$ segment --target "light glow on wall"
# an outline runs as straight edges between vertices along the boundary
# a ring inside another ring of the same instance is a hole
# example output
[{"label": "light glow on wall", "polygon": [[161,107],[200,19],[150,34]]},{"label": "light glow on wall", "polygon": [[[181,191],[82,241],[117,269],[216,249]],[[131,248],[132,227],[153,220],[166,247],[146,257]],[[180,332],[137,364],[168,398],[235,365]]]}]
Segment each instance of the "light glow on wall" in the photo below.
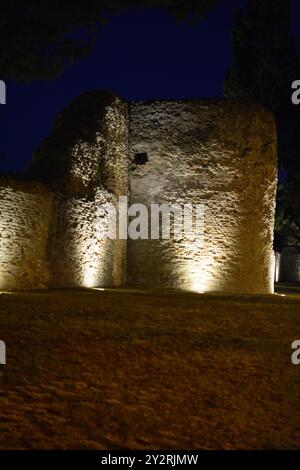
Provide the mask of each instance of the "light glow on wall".
[{"label": "light glow on wall", "polygon": [[103,189],[99,189],[96,194],[94,200],[79,200],[75,198],[66,202],[61,208],[62,219],[60,225],[64,229],[57,239],[59,244],[55,245],[56,267],[58,270],[63,284],[71,285],[79,287],[92,288],[102,287],[113,284],[113,278],[115,270],[115,241],[109,238],[110,230],[115,223],[114,206],[107,201],[112,200],[112,195]]},{"label": "light glow on wall", "polygon": [[280,279],[280,270],[281,258],[281,254],[277,252],[275,254],[275,282],[278,283]]},{"label": "light glow on wall", "polygon": [[110,283],[108,278],[111,271],[110,267],[112,262],[113,250],[112,241],[94,240],[88,239],[81,243],[77,248],[78,257],[81,259],[81,271],[79,280],[81,287],[94,288],[104,286]]},{"label": "light glow on wall", "polygon": [[185,268],[185,278],[189,280],[189,285],[186,286],[187,290],[198,293],[205,293],[213,290],[214,286],[214,273],[213,261],[212,257],[208,255],[205,255],[196,261],[190,261],[186,263]]},{"label": "light glow on wall", "polygon": [[[22,215],[18,209],[19,195],[14,193],[10,189],[6,189],[0,196],[2,206],[5,207],[1,209],[0,226],[1,239],[0,240],[0,290],[4,293],[7,289],[14,288],[14,279],[19,265],[22,261],[22,248],[20,247],[20,243],[15,243],[22,238],[22,229],[24,226],[22,219]],[[12,207],[15,199],[16,208]]]},{"label": "light glow on wall", "polygon": [[[274,294],[275,289],[276,275],[276,256],[274,251],[272,249],[271,257],[270,255],[270,260],[269,277],[269,289],[270,293]],[[278,279],[279,277],[279,271],[278,273]]]}]

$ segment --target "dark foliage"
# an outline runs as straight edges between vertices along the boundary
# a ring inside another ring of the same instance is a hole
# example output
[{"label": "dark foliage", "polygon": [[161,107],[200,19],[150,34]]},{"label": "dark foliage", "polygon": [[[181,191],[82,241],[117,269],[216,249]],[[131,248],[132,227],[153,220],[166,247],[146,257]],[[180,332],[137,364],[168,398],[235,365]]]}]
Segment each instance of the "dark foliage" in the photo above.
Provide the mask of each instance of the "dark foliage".
[{"label": "dark foliage", "polygon": [[293,81],[300,78],[300,64],[295,40],[290,32],[291,16],[291,0],[247,0],[247,15],[238,10],[235,18],[233,32],[233,45],[234,59],[224,85],[224,93],[226,97],[257,101],[274,113],[277,121],[279,164],[280,169],[284,168],[288,173],[288,178],[279,186],[276,220],[276,229],[281,236],[283,244],[300,244],[300,219],[299,215],[300,177],[300,107],[293,105],[291,100],[292,92],[291,86]]},{"label": "dark foliage", "polygon": [[89,54],[95,45],[99,28],[107,21],[108,13],[115,13],[131,7],[161,7],[166,9],[177,18],[182,20],[190,18],[196,19],[203,18],[204,14],[216,5],[221,0],[78,0],[53,0],[49,1],[29,0],[11,0],[1,6],[0,25],[0,73],[2,79],[12,79],[18,81],[24,81],[38,79],[52,79],[58,77],[70,63]]}]

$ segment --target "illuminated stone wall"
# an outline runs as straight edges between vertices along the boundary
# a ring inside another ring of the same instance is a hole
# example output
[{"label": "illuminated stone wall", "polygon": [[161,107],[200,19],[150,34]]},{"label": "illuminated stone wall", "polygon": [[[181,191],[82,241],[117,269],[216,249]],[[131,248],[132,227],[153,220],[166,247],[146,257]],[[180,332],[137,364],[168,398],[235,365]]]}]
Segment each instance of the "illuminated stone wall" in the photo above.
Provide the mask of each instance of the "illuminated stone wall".
[{"label": "illuminated stone wall", "polygon": [[[274,257],[272,248],[277,171],[276,132],[273,117],[258,106],[225,101],[154,101],[130,103],[130,123],[131,203],[145,203],[149,208],[151,203],[194,204],[205,204],[204,245],[184,239],[180,240],[148,240],[128,241],[129,284],[150,287],[170,287],[202,292],[213,291],[244,293],[269,293],[273,291]],[[143,164],[136,164],[140,158],[149,160]]]},{"label": "illuminated stone wall", "polygon": [[55,192],[55,213],[50,235],[49,252],[50,256],[53,287],[90,287],[123,285],[126,280],[126,241],[108,240],[103,234],[112,218],[112,211],[102,209],[103,205],[109,203],[116,207],[119,195],[126,195],[128,191],[128,160],[127,135],[128,131],[127,114],[127,105],[116,95],[104,92],[91,92],[77,98],[58,118],[54,132],[43,144],[35,155],[31,169],[33,176],[39,178]]},{"label": "illuminated stone wall", "polygon": [[[127,276],[130,285],[163,288],[171,287],[198,292],[269,293],[273,291],[274,259],[272,248],[277,170],[276,151],[276,133],[273,117],[258,106],[226,101],[156,101],[125,104],[117,95],[106,92],[90,92],[76,99],[58,118],[54,131],[35,153],[27,179],[38,183],[3,181],[0,186],[0,247],[1,251],[0,289],[7,290],[46,287],[100,287],[125,285]],[[141,203],[150,208],[151,203],[192,204],[203,204],[205,209],[204,226],[204,241],[183,238],[179,240],[109,240],[105,235],[118,205],[118,197],[130,195],[131,203]]]},{"label": "illuminated stone wall", "polygon": [[124,241],[110,240],[104,236],[109,227],[113,214],[101,206],[108,203],[117,204],[114,196],[102,188],[96,191],[92,198],[67,197],[61,194],[55,196],[55,215],[50,236],[50,250],[51,270],[53,274],[53,287],[91,287],[118,286],[124,284],[126,279],[126,244],[124,247]]},{"label": "illuminated stone wall", "polygon": [[10,290],[40,288],[48,287],[50,281],[50,277],[47,248],[50,222],[52,218],[52,195],[41,185],[1,179],[0,184],[0,290]]}]

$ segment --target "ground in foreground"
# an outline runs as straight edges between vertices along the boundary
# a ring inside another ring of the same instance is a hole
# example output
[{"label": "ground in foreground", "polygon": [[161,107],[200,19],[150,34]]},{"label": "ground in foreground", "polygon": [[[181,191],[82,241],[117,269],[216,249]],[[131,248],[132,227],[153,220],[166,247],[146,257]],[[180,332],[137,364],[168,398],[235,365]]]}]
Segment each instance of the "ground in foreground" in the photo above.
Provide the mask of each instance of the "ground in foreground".
[{"label": "ground in foreground", "polygon": [[0,337],[7,345],[7,365],[0,367],[0,449],[185,449],[300,448],[300,368],[291,364],[291,343],[300,337],[300,299],[297,295],[256,297],[232,297],[169,293],[104,290],[100,291],[64,291],[9,294],[0,295]]}]

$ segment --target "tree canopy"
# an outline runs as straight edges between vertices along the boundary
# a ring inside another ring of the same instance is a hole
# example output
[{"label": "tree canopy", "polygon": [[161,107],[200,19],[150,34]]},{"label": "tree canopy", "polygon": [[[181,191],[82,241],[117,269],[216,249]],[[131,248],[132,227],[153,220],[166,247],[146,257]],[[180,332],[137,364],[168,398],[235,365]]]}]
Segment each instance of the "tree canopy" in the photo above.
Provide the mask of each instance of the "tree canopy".
[{"label": "tree canopy", "polygon": [[297,130],[300,124],[300,109],[294,106],[291,101],[291,90],[292,82],[300,76],[300,65],[295,38],[290,34],[291,16],[291,0],[247,0],[248,11],[246,15],[240,10],[236,13],[233,30],[233,48],[234,58],[233,63],[229,70],[224,86],[224,93],[226,97],[253,100],[258,102],[275,113],[277,121],[280,165],[288,169],[300,168],[300,141]]},{"label": "tree canopy", "polygon": [[300,216],[299,212],[300,202],[300,137],[299,133],[300,125],[300,106],[295,106],[292,102],[292,82],[300,77],[300,65],[295,38],[291,35],[291,0],[247,0],[247,14],[237,10],[234,22],[233,33],[233,63],[228,72],[224,87],[225,97],[256,101],[275,113],[277,125],[279,165],[279,169],[284,169],[288,177],[279,185],[276,219],[276,230],[281,235],[283,245],[300,245]]},{"label": "tree canopy", "polygon": [[247,15],[240,10],[236,11],[233,30],[233,47],[234,59],[224,86],[225,95],[229,97],[237,97],[253,99],[275,112],[279,111],[290,103],[290,90],[291,84],[300,72],[300,64],[298,59],[296,42],[290,31],[291,27],[291,0],[247,0]]},{"label": "tree canopy", "polygon": [[220,0],[87,0],[52,0],[48,1],[32,0],[11,0],[1,7],[0,24],[0,71],[2,79],[10,79],[18,81],[25,81],[39,79],[53,79],[58,77],[70,63],[89,54],[96,44],[97,30],[107,21],[107,12],[115,13],[133,7],[161,7],[167,10],[175,17],[181,21],[190,17],[201,19],[209,10],[217,5]]}]

